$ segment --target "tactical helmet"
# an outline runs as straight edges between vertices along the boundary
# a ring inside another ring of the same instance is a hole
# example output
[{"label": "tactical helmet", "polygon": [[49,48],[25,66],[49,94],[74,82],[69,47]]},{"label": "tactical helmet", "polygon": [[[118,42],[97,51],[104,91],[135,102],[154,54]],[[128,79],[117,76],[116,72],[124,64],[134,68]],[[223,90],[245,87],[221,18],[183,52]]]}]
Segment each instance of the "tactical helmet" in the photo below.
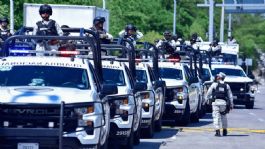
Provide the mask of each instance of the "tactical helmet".
[{"label": "tactical helmet", "polygon": [[198,38],[198,34],[197,33],[193,33],[192,35],[192,39],[197,39]]},{"label": "tactical helmet", "polygon": [[223,81],[225,79],[226,75],[223,73],[221,72],[216,75],[216,76],[221,78]]},{"label": "tactical helmet", "polygon": [[41,5],[39,9],[39,13],[40,15],[46,13],[50,15],[52,15],[52,7],[50,5],[46,4],[42,5]]},{"label": "tactical helmet", "polygon": [[94,18],[93,23],[95,25],[99,23],[104,23],[105,21],[105,17],[98,16]]},{"label": "tactical helmet", "polygon": [[131,30],[136,31],[138,29],[132,24],[127,24],[125,27],[125,31],[127,31]]},{"label": "tactical helmet", "polygon": [[9,21],[7,17],[3,17],[2,19],[1,17],[0,23],[4,22],[9,23]]},{"label": "tactical helmet", "polygon": [[172,37],[172,33],[168,30],[166,30],[163,34],[165,39],[168,40],[170,40]]},{"label": "tactical helmet", "polygon": [[218,44],[219,43],[219,39],[217,38],[216,37],[213,41],[213,43]]},{"label": "tactical helmet", "polygon": [[167,30],[162,34],[165,36],[172,36],[172,33],[168,30]]}]

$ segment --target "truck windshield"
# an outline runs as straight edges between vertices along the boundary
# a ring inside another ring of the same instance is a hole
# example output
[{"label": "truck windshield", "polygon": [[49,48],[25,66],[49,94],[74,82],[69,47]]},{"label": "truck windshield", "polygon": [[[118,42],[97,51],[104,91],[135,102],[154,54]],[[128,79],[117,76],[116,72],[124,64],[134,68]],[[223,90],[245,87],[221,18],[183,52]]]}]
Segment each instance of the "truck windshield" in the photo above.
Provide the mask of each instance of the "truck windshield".
[{"label": "truck windshield", "polygon": [[89,81],[88,77],[87,72],[85,69],[79,68],[61,67],[51,66],[26,66],[22,65],[24,66],[10,66],[0,67],[0,86],[41,86],[62,87],[74,88],[83,89],[90,89]]},{"label": "truck windshield", "polygon": [[205,68],[203,68],[202,75],[204,76],[211,77],[211,75],[209,69]]},{"label": "truck windshield", "polygon": [[220,72],[222,72],[226,74],[228,76],[233,76],[246,77],[245,73],[241,70],[240,69],[236,69],[222,68],[215,68],[217,69],[213,69],[212,72],[212,73],[214,76]]},{"label": "truck windshield", "polygon": [[136,70],[136,81],[139,82],[147,83],[148,82],[147,75],[145,70]]},{"label": "truck windshield", "polygon": [[178,69],[168,68],[159,68],[160,74],[161,77],[164,78],[169,79],[173,79],[182,80],[183,79],[182,70]]},{"label": "truck windshield", "polygon": [[125,85],[125,81],[123,71],[118,69],[103,68],[103,79],[104,83],[109,84],[116,84],[118,86],[123,86]]}]

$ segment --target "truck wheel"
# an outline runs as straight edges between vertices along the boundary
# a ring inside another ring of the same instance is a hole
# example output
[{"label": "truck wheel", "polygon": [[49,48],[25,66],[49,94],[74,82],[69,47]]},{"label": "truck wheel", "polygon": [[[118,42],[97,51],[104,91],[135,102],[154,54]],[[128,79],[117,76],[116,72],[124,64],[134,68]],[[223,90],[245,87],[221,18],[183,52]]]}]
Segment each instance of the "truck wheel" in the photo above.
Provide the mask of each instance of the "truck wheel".
[{"label": "truck wheel", "polygon": [[155,130],[156,132],[160,132],[162,129],[162,116],[160,116],[160,118],[156,121],[155,122]]},{"label": "truck wheel", "polygon": [[108,149],[108,140],[107,138],[104,144],[100,146],[100,149]]},{"label": "truck wheel", "polygon": [[253,109],[254,107],[254,101],[252,101],[250,102],[245,105],[247,109]]},{"label": "truck wheel", "polygon": [[191,117],[190,113],[190,109],[189,100],[187,100],[186,105],[186,107],[183,115],[180,121],[180,125],[185,126],[189,124],[190,122],[190,115]]},{"label": "truck wheel", "polygon": [[154,135],[154,122],[152,119],[151,124],[147,129],[145,133],[145,131],[141,133],[143,134],[148,138],[152,138]]},{"label": "truck wheel", "polygon": [[139,145],[140,143],[141,129],[141,123],[140,123],[138,128],[136,132],[134,133],[133,138],[133,144],[135,145]]},{"label": "truck wheel", "polygon": [[199,112],[199,104],[196,110],[196,112],[191,115],[191,121],[194,122],[199,122],[200,115]]},{"label": "truck wheel", "polygon": [[130,136],[127,141],[126,145],[121,145],[121,148],[124,149],[133,149],[134,143],[134,133],[132,129]]}]

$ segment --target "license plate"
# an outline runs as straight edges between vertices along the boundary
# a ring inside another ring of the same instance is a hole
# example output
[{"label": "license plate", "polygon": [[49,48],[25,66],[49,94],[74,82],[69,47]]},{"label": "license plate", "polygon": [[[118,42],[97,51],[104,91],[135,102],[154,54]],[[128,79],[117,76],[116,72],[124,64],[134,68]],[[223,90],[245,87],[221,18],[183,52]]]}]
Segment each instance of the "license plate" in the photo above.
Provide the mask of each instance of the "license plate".
[{"label": "license plate", "polygon": [[18,143],[18,149],[39,149],[39,144],[37,143]]},{"label": "license plate", "polygon": [[146,124],[148,124],[150,120],[142,120],[141,123]]},{"label": "license plate", "polygon": [[174,113],[182,113],[182,110],[175,110]]},{"label": "license plate", "polygon": [[237,99],[237,96],[233,96],[233,99]]}]

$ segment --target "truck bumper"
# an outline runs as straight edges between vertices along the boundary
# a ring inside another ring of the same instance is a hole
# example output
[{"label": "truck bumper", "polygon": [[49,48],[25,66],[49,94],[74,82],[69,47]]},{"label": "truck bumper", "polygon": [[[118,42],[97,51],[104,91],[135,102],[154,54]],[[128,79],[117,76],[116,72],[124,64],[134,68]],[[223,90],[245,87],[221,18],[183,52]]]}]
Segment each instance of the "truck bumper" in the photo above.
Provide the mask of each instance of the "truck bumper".
[{"label": "truck bumper", "polygon": [[131,133],[132,129],[130,128],[119,128],[115,123],[111,123],[110,126],[110,132],[109,137],[110,141],[114,142],[115,143],[124,145],[126,144],[129,137]]},{"label": "truck bumper", "polygon": [[185,109],[183,108],[175,108],[177,107],[171,104],[165,104],[165,110],[163,116],[163,120],[167,121],[170,120],[170,121],[173,120],[180,120],[182,117],[184,113]]},{"label": "truck bumper", "polygon": [[233,103],[236,105],[244,105],[254,101],[255,99],[254,95],[250,94],[238,93],[233,93]]},{"label": "truck bumper", "polygon": [[[33,148],[36,149],[46,148],[53,149],[58,149],[59,147],[59,130],[57,129],[53,129],[37,128],[0,128],[0,148],[3,149],[14,149],[18,148],[18,145],[29,143],[32,143],[37,144],[38,148]],[[73,149],[80,148],[93,148],[97,146],[97,144],[89,144],[85,145],[81,144],[77,137],[63,137],[62,145],[64,149],[65,148]]]}]

